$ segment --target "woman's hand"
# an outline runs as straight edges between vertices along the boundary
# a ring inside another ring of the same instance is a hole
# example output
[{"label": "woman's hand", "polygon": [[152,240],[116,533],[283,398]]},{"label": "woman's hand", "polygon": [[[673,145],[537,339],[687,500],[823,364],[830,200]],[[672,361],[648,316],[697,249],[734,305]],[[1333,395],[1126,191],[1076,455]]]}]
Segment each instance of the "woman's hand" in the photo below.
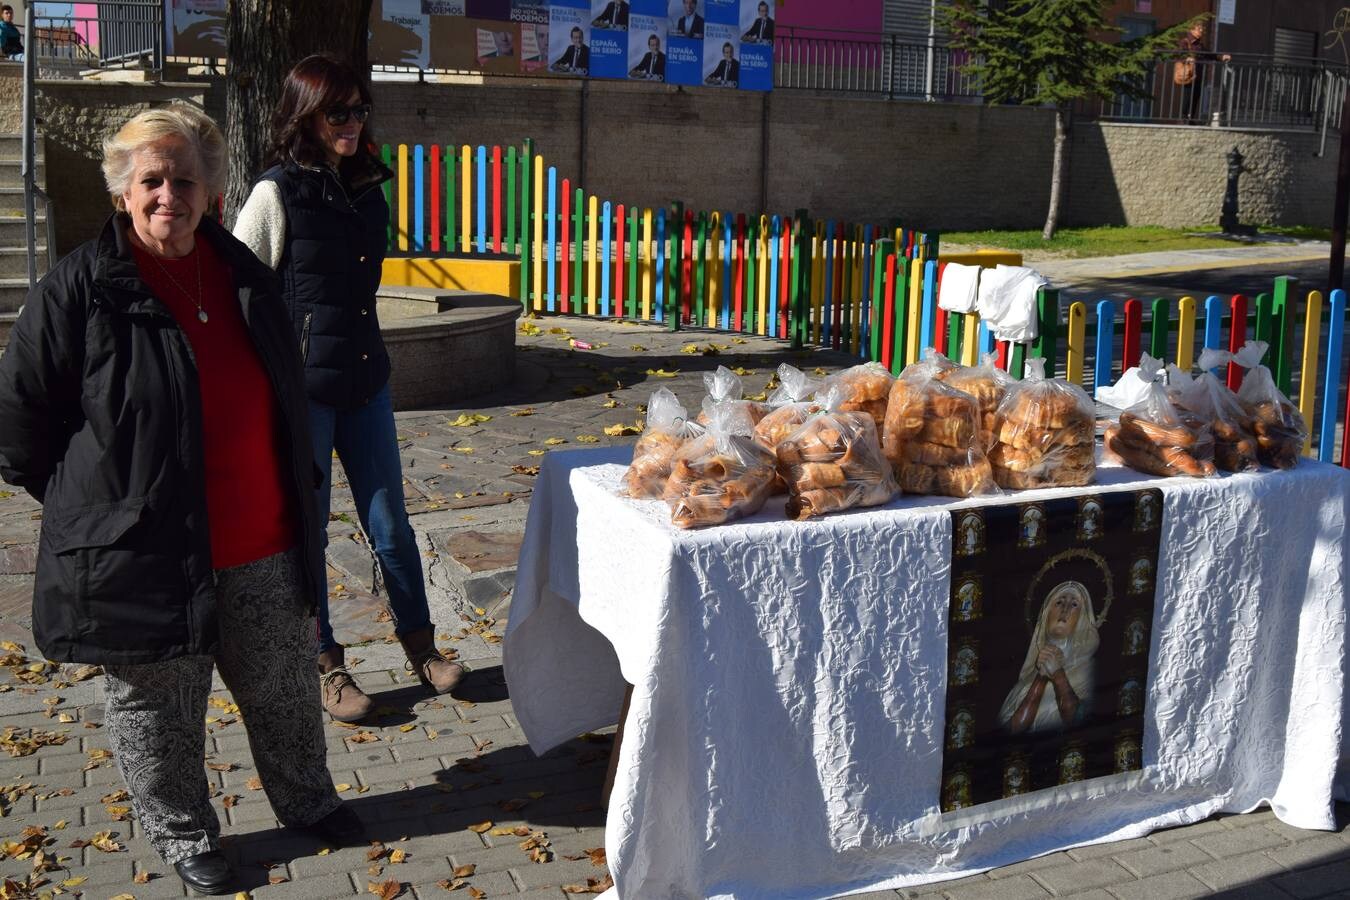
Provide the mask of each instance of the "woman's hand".
[{"label": "woman's hand", "polygon": [[1040,650],[1037,657],[1037,668],[1039,672],[1048,678],[1058,671],[1062,670],[1064,666],[1064,654],[1058,647],[1047,645]]}]

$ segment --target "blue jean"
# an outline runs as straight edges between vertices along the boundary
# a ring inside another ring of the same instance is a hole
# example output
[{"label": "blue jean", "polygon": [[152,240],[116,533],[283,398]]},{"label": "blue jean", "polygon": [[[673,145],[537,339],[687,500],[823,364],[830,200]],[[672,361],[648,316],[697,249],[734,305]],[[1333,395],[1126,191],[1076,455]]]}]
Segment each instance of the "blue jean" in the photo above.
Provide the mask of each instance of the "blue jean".
[{"label": "blue jean", "polygon": [[[316,461],[323,475],[318,492],[320,522],[327,523],[330,509],[332,456],[335,449],[343,466],[362,527],[381,566],[396,633],[402,636],[431,626],[419,550],[404,504],[401,466],[390,395],[387,385],[365,407],[343,410],[310,401],[309,406],[310,426]],[[327,590],[319,598],[319,635],[321,651],[337,647],[329,617]]]}]

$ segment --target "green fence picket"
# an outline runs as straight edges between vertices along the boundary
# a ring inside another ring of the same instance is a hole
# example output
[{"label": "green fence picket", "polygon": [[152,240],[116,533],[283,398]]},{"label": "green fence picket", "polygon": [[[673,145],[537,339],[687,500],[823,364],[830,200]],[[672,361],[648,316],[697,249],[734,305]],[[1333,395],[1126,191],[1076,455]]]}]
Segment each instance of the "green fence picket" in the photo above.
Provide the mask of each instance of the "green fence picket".
[{"label": "green fence picket", "polygon": [[1256,319],[1252,339],[1258,341],[1270,343],[1272,326],[1272,306],[1270,294],[1264,292],[1257,295],[1255,301]]},{"label": "green fence picket", "polygon": [[527,311],[531,309],[532,291],[531,292],[533,253],[531,224],[532,220],[533,196],[532,171],[533,143],[532,139],[526,138],[520,160],[521,168],[520,220],[521,226],[520,255],[521,259],[520,280],[521,301]]},{"label": "green fence picket", "polygon": [[[393,250],[395,244],[394,232],[395,228],[395,219],[392,198],[393,179],[384,181],[382,188],[386,204],[390,214],[387,230],[387,249]],[[381,159],[387,169],[393,170],[392,153],[391,146],[387,143],[382,145],[381,152]]]},{"label": "green fence picket", "polygon": [[694,324],[698,327],[707,327],[707,312],[705,292],[706,274],[705,269],[707,253],[707,245],[708,213],[700,212],[697,220],[694,247]]},{"label": "green fence picket", "polygon": [[894,241],[890,239],[877,240],[873,253],[873,262],[872,307],[870,317],[870,360],[877,362],[882,361],[882,340],[884,328],[884,317],[885,261],[887,256],[894,252]]},{"label": "green fence picket", "polygon": [[626,290],[627,314],[629,318],[634,320],[638,319],[638,299],[641,287],[638,277],[639,221],[639,209],[634,206],[629,212],[628,251],[627,260],[628,264]]},{"label": "green fence picket", "polygon": [[[574,256],[570,263],[572,268],[571,307],[572,311],[581,311],[585,300],[584,283],[585,212],[584,205],[584,191],[580,186],[573,190],[573,209],[570,223],[562,223],[565,228],[569,226],[572,230],[571,250]],[[562,260],[561,265],[568,266],[569,260]]]},{"label": "green fence picket", "polygon": [[1275,279],[1273,307],[1273,330],[1270,350],[1267,356],[1267,365],[1270,369],[1279,388],[1287,397],[1290,393],[1291,385],[1290,353],[1292,342],[1292,329],[1296,312],[1292,299],[1292,290],[1297,284],[1298,280],[1291,276],[1280,276]]},{"label": "green fence picket", "polygon": [[1166,359],[1170,336],[1169,303],[1166,298],[1156,298],[1152,301],[1151,312],[1150,355],[1161,360]]},{"label": "green fence picket", "polygon": [[506,179],[506,188],[505,211],[506,215],[505,230],[505,241],[506,253],[517,251],[516,236],[516,222],[517,156],[515,147],[511,146],[507,150],[505,163]]},{"label": "green fence picket", "polygon": [[1038,336],[1032,346],[1032,356],[1045,360],[1045,377],[1054,377],[1057,371],[1057,358],[1059,327],[1059,290],[1051,288],[1044,288],[1038,292],[1037,302],[1038,328]]}]

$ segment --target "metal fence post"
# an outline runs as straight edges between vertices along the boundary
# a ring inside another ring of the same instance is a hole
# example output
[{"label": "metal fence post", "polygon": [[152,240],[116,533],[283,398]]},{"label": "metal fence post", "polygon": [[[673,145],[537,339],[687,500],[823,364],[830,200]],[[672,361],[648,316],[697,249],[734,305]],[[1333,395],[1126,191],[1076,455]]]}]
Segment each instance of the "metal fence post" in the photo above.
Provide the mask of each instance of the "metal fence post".
[{"label": "metal fence post", "polygon": [[27,277],[30,291],[35,285],[37,279],[36,272],[35,174],[34,146],[35,142],[35,73],[38,44],[36,31],[34,26],[35,10],[33,3],[26,3],[24,14],[26,45],[23,64],[22,123],[22,161],[21,168],[24,196]]},{"label": "metal fence post", "polygon": [[887,100],[894,100],[894,90],[897,61],[897,34],[893,33],[889,35],[890,40],[889,53],[889,63],[887,75]]}]

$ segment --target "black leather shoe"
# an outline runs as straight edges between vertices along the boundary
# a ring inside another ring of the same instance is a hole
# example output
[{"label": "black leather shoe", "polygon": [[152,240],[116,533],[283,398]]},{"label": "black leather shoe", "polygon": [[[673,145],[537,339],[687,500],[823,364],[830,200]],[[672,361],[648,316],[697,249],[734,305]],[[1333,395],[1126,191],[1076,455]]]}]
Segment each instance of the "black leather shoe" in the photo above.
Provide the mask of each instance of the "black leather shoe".
[{"label": "black leather shoe", "polygon": [[220,851],[208,851],[180,860],[174,864],[175,870],[183,882],[199,893],[209,895],[229,894],[234,892],[235,875],[229,862]]},{"label": "black leather shoe", "polygon": [[366,843],[366,830],[361,820],[351,808],[345,805],[341,805],[327,815],[315,822],[297,829],[329,844],[339,847],[354,846]]}]

